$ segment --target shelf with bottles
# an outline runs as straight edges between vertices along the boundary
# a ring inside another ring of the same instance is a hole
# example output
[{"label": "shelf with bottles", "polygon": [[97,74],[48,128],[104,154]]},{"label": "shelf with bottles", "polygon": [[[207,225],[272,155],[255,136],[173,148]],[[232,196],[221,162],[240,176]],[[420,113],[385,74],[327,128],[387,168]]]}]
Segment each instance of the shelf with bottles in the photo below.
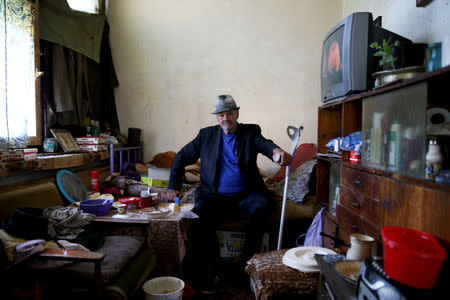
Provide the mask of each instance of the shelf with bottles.
[{"label": "shelf with bottles", "polygon": [[362,165],[368,167],[390,171],[422,179],[424,178],[425,166],[424,162],[425,154],[426,131],[424,125],[426,121],[427,91],[427,82],[420,83],[403,88],[365,98],[363,103],[362,134],[363,138],[362,151]]}]

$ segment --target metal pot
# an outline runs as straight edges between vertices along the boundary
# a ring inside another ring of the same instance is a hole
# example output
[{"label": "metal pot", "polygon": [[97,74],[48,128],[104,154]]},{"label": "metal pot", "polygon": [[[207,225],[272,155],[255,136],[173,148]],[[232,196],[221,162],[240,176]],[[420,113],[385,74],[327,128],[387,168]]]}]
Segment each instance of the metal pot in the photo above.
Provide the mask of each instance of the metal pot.
[{"label": "metal pot", "polygon": [[411,67],[407,67],[393,70],[385,71],[380,71],[372,74],[372,77],[376,79],[375,87],[384,84],[398,80],[403,79],[408,79],[416,76],[420,74],[425,72],[425,67],[423,66],[415,66]]}]

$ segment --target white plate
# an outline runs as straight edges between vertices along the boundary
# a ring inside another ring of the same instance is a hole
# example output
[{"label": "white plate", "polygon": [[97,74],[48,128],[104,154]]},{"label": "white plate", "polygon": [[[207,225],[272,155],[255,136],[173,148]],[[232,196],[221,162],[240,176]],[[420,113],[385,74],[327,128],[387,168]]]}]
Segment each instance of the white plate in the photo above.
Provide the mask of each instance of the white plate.
[{"label": "white plate", "polygon": [[114,218],[120,218],[118,219],[125,218],[129,218],[132,216],[126,213],[124,214],[115,214],[111,217]]},{"label": "white plate", "polygon": [[313,267],[302,266],[290,260],[287,257],[283,256],[282,260],[283,264],[290,267],[294,269],[296,269],[302,272],[308,273],[315,272],[320,272],[319,266]]},{"label": "white plate", "polygon": [[324,254],[322,255],[331,254],[337,254],[332,250],[322,247],[308,246],[303,247],[299,247],[293,248],[287,251],[283,257],[283,264],[287,265],[291,267],[299,270],[303,272],[315,272],[320,271],[314,257],[315,254]]}]

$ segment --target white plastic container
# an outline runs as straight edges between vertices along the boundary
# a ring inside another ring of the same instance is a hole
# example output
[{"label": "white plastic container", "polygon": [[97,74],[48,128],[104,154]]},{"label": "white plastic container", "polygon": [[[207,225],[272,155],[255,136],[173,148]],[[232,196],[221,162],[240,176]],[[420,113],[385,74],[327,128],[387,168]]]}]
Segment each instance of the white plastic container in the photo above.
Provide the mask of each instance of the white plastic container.
[{"label": "white plastic container", "polygon": [[143,290],[145,294],[145,299],[150,300],[171,299],[182,300],[182,297],[185,285],[184,281],[175,277],[157,277],[147,281],[143,285]]},{"label": "white plastic container", "polygon": [[435,178],[442,166],[443,157],[440,150],[440,146],[437,144],[435,140],[430,140],[429,145],[428,151],[425,158],[426,160],[425,173],[425,177],[428,179],[435,179]]},{"label": "white plastic container", "polygon": [[218,230],[216,233],[219,241],[220,249],[220,257],[223,262],[232,263],[238,261],[243,249],[243,246],[245,242],[245,233],[243,232],[226,231],[222,230]]}]

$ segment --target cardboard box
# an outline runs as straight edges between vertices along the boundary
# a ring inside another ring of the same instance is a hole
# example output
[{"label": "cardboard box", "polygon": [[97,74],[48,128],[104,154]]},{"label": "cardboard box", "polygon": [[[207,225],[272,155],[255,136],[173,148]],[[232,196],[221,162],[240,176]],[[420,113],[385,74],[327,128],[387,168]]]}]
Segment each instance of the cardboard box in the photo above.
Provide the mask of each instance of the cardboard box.
[{"label": "cardboard box", "polygon": [[95,137],[89,136],[85,136],[87,137],[79,137],[75,138],[75,140],[78,145],[83,145],[81,144],[88,145],[93,145],[106,144],[106,140],[104,136]]},{"label": "cardboard box", "polygon": [[103,151],[107,150],[107,145],[105,144],[96,144],[98,145],[91,144],[93,145],[87,144],[79,144],[78,147],[83,151],[94,152]]},{"label": "cardboard box", "polygon": [[169,185],[169,180],[153,179],[148,178],[148,185],[152,187],[158,187],[167,188]]},{"label": "cardboard box", "polygon": [[23,150],[9,150],[4,151],[0,151],[0,162],[4,162],[23,161],[24,159],[24,155]]},{"label": "cardboard box", "polygon": [[25,148],[23,149],[19,149],[0,151],[0,162],[7,162],[20,161],[27,160],[25,161],[37,159],[37,155],[38,149],[36,148]]},{"label": "cardboard box", "polygon": [[170,169],[162,168],[148,168],[148,185],[152,187],[168,187],[170,174]]},{"label": "cardboard box", "polygon": [[25,148],[27,149],[23,149],[24,155],[24,160],[26,161],[33,160],[37,159],[38,149],[36,148]]},{"label": "cardboard box", "polygon": [[148,185],[148,178],[147,174],[141,174],[141,181],[144,185]]}]

